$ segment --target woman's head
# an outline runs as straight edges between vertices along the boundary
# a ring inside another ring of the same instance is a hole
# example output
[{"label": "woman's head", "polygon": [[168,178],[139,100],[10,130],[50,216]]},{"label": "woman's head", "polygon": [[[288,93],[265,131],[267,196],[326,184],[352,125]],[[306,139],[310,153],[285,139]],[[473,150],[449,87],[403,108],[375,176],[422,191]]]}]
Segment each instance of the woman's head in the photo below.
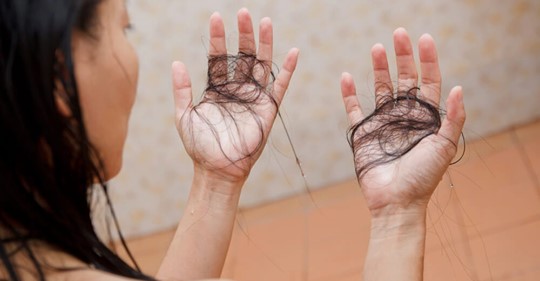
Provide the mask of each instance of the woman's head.
[{"label": "woman's head", "polygon": [[[138,77],[138,61],[135,53],[125,34],[127,29],[130,25],[129,17],[125,5],[125,0],[102,0],[103,3],[98,6],[97,17],[92,28],[88,31],[82,30],[75,30],[72,41],[73,51],[73,59],[75,63],[75,77],[77,82],[84,123],[86,127],[91,143],[95,146],[103,161],[106,179],[117,174],[121,167],[123,145],[126,137],[128,120],[134,99]],[[69,116],[71,112],[64,112]]]},{"label": "woman's head", "polygon": [[137,59],[124,33],[129,21],[123,0],[1,0],[0,5],[0,132],[0,239],[0,273],[5,269],[11,279],[17,280],[12,258],[16,252],[30,257],[38,274],[41,266],[39,259],[35,259],[31,241],[42,241],[96,268],[127,276],[138,277],[143,276],[125,264],[98,239],[92,225],[90,203],[92,184],[98,182],[106,190],[104,181],[117,173],[121,166],[121,157],[127,129],[127,122],[134,98],[138,70]]}]

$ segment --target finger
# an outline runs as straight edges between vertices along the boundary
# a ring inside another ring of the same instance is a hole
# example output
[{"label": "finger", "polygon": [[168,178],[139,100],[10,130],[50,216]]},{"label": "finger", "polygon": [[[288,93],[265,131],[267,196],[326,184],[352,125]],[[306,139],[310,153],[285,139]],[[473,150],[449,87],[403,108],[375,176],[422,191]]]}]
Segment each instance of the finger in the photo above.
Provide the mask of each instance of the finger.
[{"label": "finger", "polygon": [[180,120],[187,110],[191,108],[192,104],[192,89],[190,77],[184,64],[180,62],[176,61],[172,63],[172,71],[173,93],[175,108],[176,118],[177,122]]},{"label": "finger", "polygon": [[458,143],[464,124],[466,117],[463,100],[463,95],[461,86],[457,86],[452,89],[446,102],[447,106],[447,110],[446,117],[443,121],[440,129],[438,134],[456,144]]},{"label": "finger", "polygon": [[238,21],[239,37],[239,52],[250,54],[255,54],[256,50],[252,20],[248,10],[245,7],[239,10],[237,17]]},{"label": "finger", "polygon": [[415,64],[411,42],[409,36],[407,32],[404,28],[399,28],[394,31],[394,46],[396,57],[398,76],[398,93],[406,92],[413,88],[417,86],[417,72]]},{"label": "finger", "polygon": [[263,62],[263,66],[258,66],[255,70],[255,78],[259,81],[265,86],[268,82],[269,76],[272,68],[273,50],[273,28],[271,18],[266,17],[261,19],[259,27],[259,46],[257,55],[257,59]]},{"label": "finger", "polygon": [[274,83],[274,97],[278,105],[279,106],[288,87],[288,86],[297,64],[299,54],[299,50],[296,48],[292,48],[289,52],[286,57],[281,70],[278,75]]},{"label": "finger", "polygon": [[216,12],[211,15],[210,20],[210,40],[209,55],[214,56],[225,55],[227,51],[226,50],[225,30],[223,21],[219,13]]},{"label": "finger", "polygon": [[428,34],[423,34],[419,40],[419,50],[421,74],[421,92],[424,97],[435,105],[438,105],[440,101],[441,83],[441,75],[438,60],[437,50],[433,38]]},{"label": "finger", "polygon": [[388,62],[385,47],[381,44],[375,44],[371,50],[372,62],[374,74],[375,98],[378,106],[382,101],[393,97],[393,88],[391,78],[389,72]]},{"label": "finger", "polygon": [[252,58],[246,57],[240,54],[255,55],[256,51],[252,20],[248,10],[245,8],[243,8],[238,11],[237,18],[238,22],[239,38],[239,55],[236,61],[234,76],[235,81],[244,81],[247,79],[251,79],[253,63]]},{"label": "finger", "polygon": [[356,89],[354,81],[351,75],[345,72],[341,77],[341,87],[342,97],[343,101],[350,125],[353,125],[359,122],[363,119],[363,115],[361,109],[358,99],[356,95]]},{"label": "finger", "polygon": [[224,24],[222,19],[218,12],[214,12],[210,18],[210,35],[209,58],[209,64],[208,68],[209,76],[209,83],[220,83],[226,81],[228,73],[228,64],[226,54],[227,54],[226,45]]},{"label": "finger", "polygon": [[273,28],[271,18],[266,17],[261,20],[259,28],[259,47],[257,57],[259,60],[264,61],[271,64],[273,53]]}]

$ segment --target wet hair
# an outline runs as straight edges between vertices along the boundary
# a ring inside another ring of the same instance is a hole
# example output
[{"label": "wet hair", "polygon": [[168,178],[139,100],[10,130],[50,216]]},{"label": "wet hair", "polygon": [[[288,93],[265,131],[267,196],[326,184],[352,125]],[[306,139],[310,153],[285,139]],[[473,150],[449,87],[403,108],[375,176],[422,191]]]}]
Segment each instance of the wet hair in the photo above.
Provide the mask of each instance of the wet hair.
[{"label": "wet hair", "polygon": [[357,178],[360,179],[373,168],[395,161],[410,151],[421,141],[432,134],[436,134],[441,126],[441,112],[438,107],[430,102],[419,97],[420,89],[416,87],[405,91],[400,91],[394,94],[381,95],[381,99],[377,101],[375,111],[361,121],[351,126],[348,132],[348,140],[353,152]]},{"label": "wet hair", "polygon": [[[201,100],[188,114],[192,139],[190,141],[197,146],[197,130],[201,130],[201,127],[194,128],[199,125],[206,126],[213,134],[220,151],[229,162],[217,167],[215,163],[206,163],[218,169],[230,165],[234,165],[240,168],[237,164],[239,161],[248,160],[253,156],[261,151],[264,145],[265,134],[263,121],[259,113],[262,105],[266,111],[273,111],[277,113],[278,105],[273,95],[273,82],[275,78],[271,62],[259,60],[254,54],[240,52],[236,55],[220,55],[208,56],[207,86]],[[248,146],[243,139],[238,139],[239,136],[243,136],[242,128],[238,122],[251,123],[258,126],[260,142],[253,146]],[[233,148],[224,148],[220,139],[220,134],[214,126],[223,121],[227,126],[228,137],[234,140]],[[220,114],[209,118],[201,113],[201,108],[210,106]],[[247,114],[248,120],[237,120],[238,114]],[[199,118],[204,124],[193,121]],[[192,156],[199,157],[197,154]]]},{"label": "wet hair", "polygon": [[[122,260],[98,238],[92,223],[92,197],[97,188],[103,189],[112,217],[116,220],[107,192],[107,187],[103,177],[103,166],[96,151],[91,144],[83,121],[74,71],[74,63],[72,55],[72,33],[76,30],[97,40],[96,32],[99,32],[97,9],[102,0],[1,0],[0,5],[0,132],[0,272],[10,280],[21,280],[23,274],[33,274],[37,280],[46,280],[46,270],[69,270],[64,268],[53,268],[45,263],[36,252],[35,244],[40,242],[74,257],[93,268],[122,276],[147,280],[151,279]],[[68,106],[72,116],[67,117],[59,113],[57,106],[58,97]],[[25,259],[29,264],[20,264]]]}]

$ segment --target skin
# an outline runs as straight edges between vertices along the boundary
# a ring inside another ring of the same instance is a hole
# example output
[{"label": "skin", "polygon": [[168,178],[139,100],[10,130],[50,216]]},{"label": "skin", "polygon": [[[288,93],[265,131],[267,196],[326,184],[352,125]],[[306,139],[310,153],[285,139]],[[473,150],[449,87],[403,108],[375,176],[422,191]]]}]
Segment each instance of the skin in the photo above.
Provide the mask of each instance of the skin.
[{"label": "skin", "polygon": [[109,179],[115,176],[120,171],[122,164],[122,153],[127,134],[128,122],[135,98],[139,68],[137,55],[125,34],[130,23],[124,0],[106,0],[98,6],[99,23],[95,31],[97,38],[78,32],[74,32],[73,41],[73,55],[75,63],[75,74],[77,81],[84,122],[91,142],[95,145],[105,165],[105,178]]},{"label": "skin", "polygon": [[[446,102],[447,114],[438,133],[428,136],[408,153],[394,162],[376,167],[358,180],[372,216],[371,235],[364,270],[364,280],[422,280],[426,229],[425,223],[428,201],[456,153],[458,143],[465,120],[462,89],[458,86],[452,89]],[[420,90],[423,98],[438,106],[440,102],[441,90],[441,79],[436,48],[433,38],[427,33],[420,37],[418,44],[420,59],[421,81]],[[404,28],[398,28],[394,33],[394,45],[398,75],[398,90],[407,90],[418,85],[418,75],[410,39]],[[385,48],[380,44],[375,44],[371,50],[375,84],[375,99],[378,103],[385,95],[390,95],[393,91]],[[341,80],[342,97],[350,124],[355,124],[364,118],[356,93],[354,82],[350,74],[344,73]]]}]

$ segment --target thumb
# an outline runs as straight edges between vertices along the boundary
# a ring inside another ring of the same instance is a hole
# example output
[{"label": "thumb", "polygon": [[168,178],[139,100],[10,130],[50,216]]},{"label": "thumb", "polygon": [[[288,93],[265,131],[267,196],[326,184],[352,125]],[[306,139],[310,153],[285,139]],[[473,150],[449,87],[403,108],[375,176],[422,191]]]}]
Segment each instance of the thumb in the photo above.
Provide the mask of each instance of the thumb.
[{"label": "thumb", "polygon": [[463,94],[461,86],[457,86],[452,89],[446,102],[447,106],[447,112],[446,117],[442,123],[441,127],[438,134],[451,141],[455,144],[457,144],[461,135],[465,120],[466,116],[463,100]]},{"label": "thumb", "polygon": [[281,104],[281,102],[289,85],[292,76],[296,68],[297,63],[299,54],[299,50],[296,48],[292,48],[288,53],[283,64],[282,69],[279,73],[274,83],[274,91],[277,104]]},{"label": "thumb", "polygon": [[191,81],[189,75],[185,66],[182,62],[176,61],[172,63],[172,74],[173,92],[175,107],[176,118],[177,122],[180,120],[185,113],[192,105],[192,90]]}]

